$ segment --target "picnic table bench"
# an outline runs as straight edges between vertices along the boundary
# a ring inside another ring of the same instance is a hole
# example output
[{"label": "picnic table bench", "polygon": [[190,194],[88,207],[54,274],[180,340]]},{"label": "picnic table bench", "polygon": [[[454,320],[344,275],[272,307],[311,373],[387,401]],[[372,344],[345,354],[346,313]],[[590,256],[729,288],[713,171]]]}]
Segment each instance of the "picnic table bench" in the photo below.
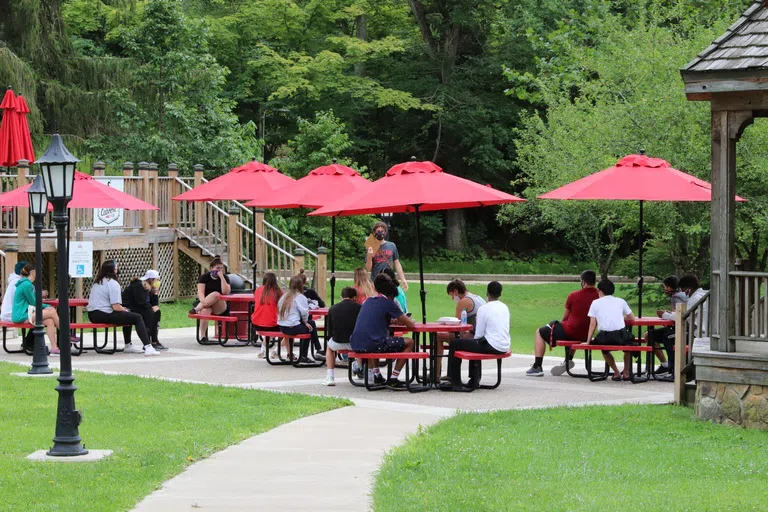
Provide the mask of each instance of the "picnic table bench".
[{"label": "picnic table bench", "polygon": [[[351,351],[348,354],[349,359],[356,358],[363,360],[362,369],[364,377],[364,385],[368,391],[372,391],[386,388],[386,384],[374,384],[370,383],[368,374],[369,360],[374,360],[385,359],[389,361],[396,360],[411,360],[416,361],[430,359],[430,354],[423,352],[407,352],[373,353],[365,352],[363,353]],[[415,375],[410,376],[410,364],[406,363],[404,366],[405,370],[405,380],[406,388],[409,392],[413,393],[425,391],[429,389],[429,385],[420,385],[416,386],[412,385],[412,381],[415,380]],[[391,363],[388,370],[387,381],[391,375]],[[349,372],[351,378],[351,364]]]}]

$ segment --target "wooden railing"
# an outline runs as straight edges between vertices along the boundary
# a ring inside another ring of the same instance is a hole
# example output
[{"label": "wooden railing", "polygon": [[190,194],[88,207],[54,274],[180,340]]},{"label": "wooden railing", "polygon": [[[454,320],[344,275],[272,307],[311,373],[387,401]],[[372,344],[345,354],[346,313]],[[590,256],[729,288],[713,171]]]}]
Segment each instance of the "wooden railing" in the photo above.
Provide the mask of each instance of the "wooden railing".
[{"label": "wooden railing", "polygon": [[[228,229],[228,220],[229,214],[212,202],[174,201],[175,205],[178,210],[178,220],[176,228],[181,235],[198,245],[203,252],[209,256],[219,255],[223,257],[227,249]],[[177,178],[176,181],[183,191],[192,190],[190,186],[182,180]]]},{"label": "wooden railing", "polygon": [[731,291],[734,298],[734,332],[730,339],[739,341],[768,341],[768,301],[765,296],[768,291],[768,273],[740,271],[729,272]]},{"label": "wooden railing", "polygon": [[711,332],[710,293],[708,290],[705,295],[688,309],[685,303],[676,305],[675,336],[674,372],[675,384],[675,403],[680,404],[685,403],[685,385],[692,373],[693,365],[693,345],[695,339],[704,337]]},{"label": "wooden railing", "polygon": [[288,252],[283,248],[275,244],[258,233],[254,234],[252,228],[238,221],[238,226],[242,237],[243,245],[243,273],[247,269],[251,269],[253,265],[253,261],[250,250],[254,241],[258,246],[262,246],[264,250],[263,262],[261,267],[257,266],[257,274],[262,275],[268,271],[275,273],[279,282],[282,287],[287,287],[291,277],[295,274],[298,265],[296,256]]}]

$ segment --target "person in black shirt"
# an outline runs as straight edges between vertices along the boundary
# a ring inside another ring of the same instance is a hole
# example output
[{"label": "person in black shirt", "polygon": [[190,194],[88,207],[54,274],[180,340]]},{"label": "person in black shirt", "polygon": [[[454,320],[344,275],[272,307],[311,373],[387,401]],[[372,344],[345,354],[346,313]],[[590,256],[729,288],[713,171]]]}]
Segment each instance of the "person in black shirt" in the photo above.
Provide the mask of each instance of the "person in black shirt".
[{"label": "person in black shirt", "polygon": [[[310,301],[316,301],[318,308],[325,308],[326,306],[325,302],[314,289],[305,287],[308,279],[304,269],[300,269],[298,276],[302,279],[304,288],[304,296]],[[310,310],[312,307],[310,304]]]},{"label": "person in black shirt", "polygon": [[335,385],[334,375],[336,351],[341,350],[351,350],[349,339],[354,329],[361,307],[355,300],[357,293],[353,287],[345,287],[341,292],[341,296],[343,300],[330,308],[327,317],[328,322],[326,327],[331,337],[328,342],[326,353],[326,362],[328,366],[326,378],[322,385],[331,386]]},{"label": "person in black shirt", "polygon": [[[136,278],[122,291],[122,304],[130,311],[141,315],[146,326],[153,347],[157,350],[165,350],[168,349],[159,342],[158,335],[160,316],[158,289],[154,287],[154,283],[159,281],[159,273],[154,270],[150,270],[140,278]],[[126,343],[130,343],[132,326],[127,324],[123,329],[123,333]]]},{"label": "person in black shirt", "polygon": [[[223,262],[219,256],[215,256],[210,266],[210,272],[204,274],[199,278],[197,288],[197,294],[198,302],[193,309],[190,310],[189,314],[218,315],[226,315],[228,308],[228,304],[219,296],[231,293],[231,289],[229,281],[224,268]],[[205,344],[208,341],[207,336],[208,320],[200,320],[200,341]]]}]

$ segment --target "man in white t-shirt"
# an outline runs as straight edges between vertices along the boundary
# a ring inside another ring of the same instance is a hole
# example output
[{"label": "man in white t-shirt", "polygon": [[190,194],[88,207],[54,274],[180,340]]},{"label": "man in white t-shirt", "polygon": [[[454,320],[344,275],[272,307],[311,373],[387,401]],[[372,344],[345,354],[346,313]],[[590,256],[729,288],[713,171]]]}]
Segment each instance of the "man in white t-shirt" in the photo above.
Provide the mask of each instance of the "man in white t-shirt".
[{"label": "man in white t-shirt", "polygon": [[[462,386],[461,377],[461,366],[462,360],[453,356],[456,351],[463,351],[487,354],[504,354],[510,350],[510,313],[508,307],[499,300],[502,293],[502,286],[498,281],[493,281],[487,285],[487,296],[488,302],[478,308],[474,339],[455,339],[450,342],[448,367],[447,374],[449,381],[440,386],[450,388]],[[481,372],[481,361],[469,361],[469,373],[470,379],[466,387],[475,389],[479,387]]]},{"label": "man in white t-shirt", "polygon": [[[593,301],[588,312],[590,323],[587,340],[591,343],[602,345],[630,345],[634,343],[634,336],[627,327],[634,319],[633,313],[625,300],[614,296],[615,286],[611,280],[601,280],[597,287],[599,298]],[[631,364],[631,352],[624,352],[624,370],[621,374],[612,355],[609,351],[603,351],[604,359],[614,372],[612,381],[630,380]],[[599,334],[593,339],[595,329],[599,329]]]}]

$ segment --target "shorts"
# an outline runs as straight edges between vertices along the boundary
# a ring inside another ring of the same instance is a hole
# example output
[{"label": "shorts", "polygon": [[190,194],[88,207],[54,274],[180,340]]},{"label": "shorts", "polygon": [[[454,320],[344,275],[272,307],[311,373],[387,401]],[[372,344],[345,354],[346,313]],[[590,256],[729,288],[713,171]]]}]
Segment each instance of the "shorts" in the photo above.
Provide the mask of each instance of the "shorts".
[{"label": "shorts", "polygon": [[564,341],[570,338],[559,321],[553,321],[538,330],[539,334],[545,342],[552,347],[555,347],[557,341]]},{"label": "shorts", "polygon": [[405,339],[402,337],[389,337],[372,343],[364,350],[356,350],[356,352],[365,353],[384,353],[403,352],[405,349]]},{"label": "shorts", "polygon": [[327,347],[334,351],[352,351],[350,343],[339,343],[331,338],[328,342]]}]

